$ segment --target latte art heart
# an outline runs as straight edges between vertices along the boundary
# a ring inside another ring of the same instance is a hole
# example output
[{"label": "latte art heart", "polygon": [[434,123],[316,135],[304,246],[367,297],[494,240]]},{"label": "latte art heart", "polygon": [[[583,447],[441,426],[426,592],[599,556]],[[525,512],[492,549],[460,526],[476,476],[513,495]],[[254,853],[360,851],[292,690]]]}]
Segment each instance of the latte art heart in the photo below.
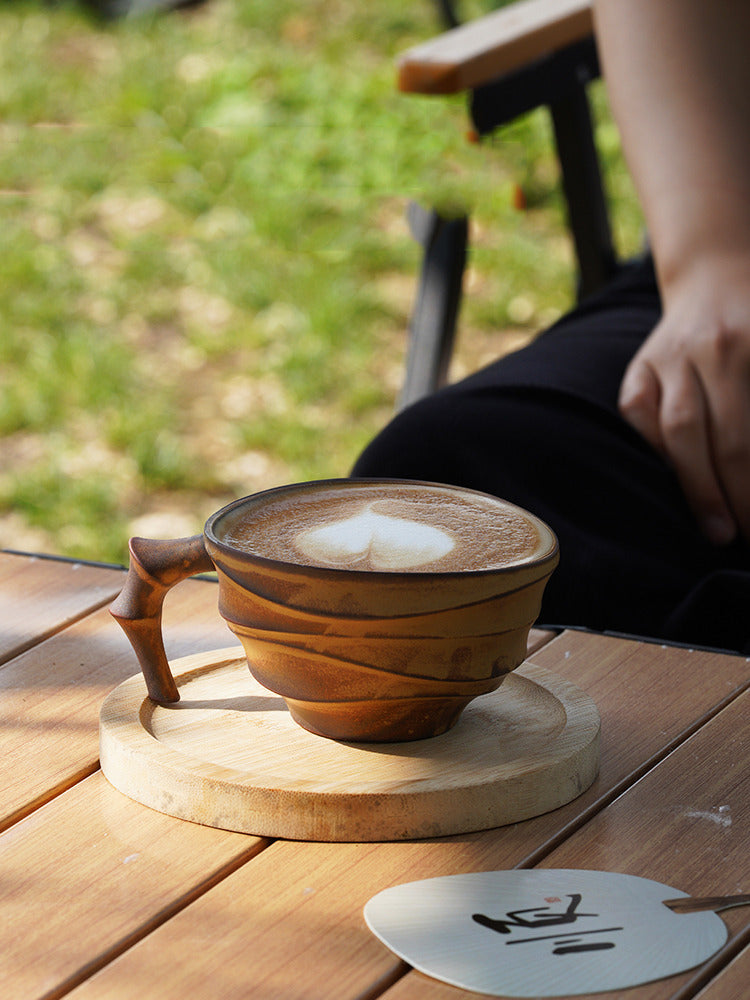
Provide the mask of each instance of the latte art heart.
[{"label": "latte art heart", "polygon": [[366,563],[372,570],[400,570],[411,569],[439,560],[454,548],[454,540],[449,534],[437,527],[398,517],[377,513],[369,505],[357,515],[301,532],[295,537],[295,546],[304,556],[317,562],[337,567],[342,566],[356,568],[356,563]]},{"label": "latte art heart", "polygon": [[337,480],[300,485],[258,494],[233,504],[210,525],[219,540],[231,548],[258,558],[301,568],[316,567],[361,572],[454,574],[511,567],[522,563],[555,544],[548,528],[538,525],[533,516],[495,497],[458,488],[418,482]]}]

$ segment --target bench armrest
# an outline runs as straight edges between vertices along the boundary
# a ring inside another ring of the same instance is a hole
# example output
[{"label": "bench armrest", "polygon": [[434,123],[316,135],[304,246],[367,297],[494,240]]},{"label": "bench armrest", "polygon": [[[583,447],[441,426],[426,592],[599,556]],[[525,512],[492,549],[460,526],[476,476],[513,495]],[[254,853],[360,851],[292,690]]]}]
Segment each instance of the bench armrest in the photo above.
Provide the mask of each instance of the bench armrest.
[{"label": "bench armrest", "polygon": [[431,40],[413,47],[400,57],[398,63],[398,87],[403,92],[429,94],[447,94],[476,88],[500,76],[529,64],[542,57],[593,35],[591,0],[519,0],[513,4],[444,33]]}]

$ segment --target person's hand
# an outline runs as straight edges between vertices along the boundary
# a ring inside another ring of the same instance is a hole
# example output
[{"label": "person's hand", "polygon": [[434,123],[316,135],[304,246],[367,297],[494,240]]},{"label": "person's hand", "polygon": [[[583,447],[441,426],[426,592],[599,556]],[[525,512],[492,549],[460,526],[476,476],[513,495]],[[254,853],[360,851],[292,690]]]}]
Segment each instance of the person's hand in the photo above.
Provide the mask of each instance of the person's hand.
[{"label": "person's hand", "polygon": [[703,265],[682,276],[664,295],[664,317],[629,365],[622,383],[619,401],[621,413],[672,465],[705,535],[715,544],[728,544],[739,534],[750,541],[750,258],[737,261],[718,260],[714,265]]}]

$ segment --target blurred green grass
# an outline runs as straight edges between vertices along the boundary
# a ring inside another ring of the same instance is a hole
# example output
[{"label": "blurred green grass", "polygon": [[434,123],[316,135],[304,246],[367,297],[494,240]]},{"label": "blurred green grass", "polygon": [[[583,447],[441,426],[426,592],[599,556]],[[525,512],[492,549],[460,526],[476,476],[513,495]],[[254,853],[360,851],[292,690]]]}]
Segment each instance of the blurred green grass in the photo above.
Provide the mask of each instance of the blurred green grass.
[{"label": "blurred green grass", "polygon": [[[572,300],[571,260],[547,119],[543,111],[526,117],[481,147],[467,142],[464,100],[406,97],[395,90],[394,58],[400,51],[436,33],[437,19],[432,1],[363,0],[216,0],[182,11],[105,22],[75,3],[10,0],[0,6],[0,219],[4,245],[0,281],[0,547],[44,550],[83,558],[123,562],[130,533],[177,535],[199,531],[208,513],[234,497],[293,480],[346,475],[359,450],[390,416],[398,389],[420,254],[404,223],[407,200],[472,210],[472,249],[454,376],[514,346],[561,313]],[[596,92],[599,147],[604,151],[619,245],[627,252],[639,244],[641,222],[601,87]],[[468,17],[494,5],[466,0],[462,9]],[[513,207],[519,186],[529,205],[523,213]]]}]

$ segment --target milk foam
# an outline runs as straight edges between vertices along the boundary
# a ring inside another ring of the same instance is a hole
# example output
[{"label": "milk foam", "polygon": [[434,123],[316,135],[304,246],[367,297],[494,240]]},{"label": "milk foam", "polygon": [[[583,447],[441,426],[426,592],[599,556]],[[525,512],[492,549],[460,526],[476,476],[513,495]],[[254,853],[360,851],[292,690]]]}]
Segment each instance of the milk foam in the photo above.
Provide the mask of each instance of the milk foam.
[{"label": "milk foam", "polygon": [[372,570],[403,570],[416,568],[443,558],[455,547],[455,540],[448,534],[436,526],[378,513],[368,504],[363,510],[354,516],[300,532],[294,539],[295,547],[305,556],[313,561],[334,566],[350,566],[365,560]]},{"label": "milk foam", "polygon": [[321,484],[317,489],[295,488],[248,499],[215,522],[217,537],[236,549],[266,558],[302,565],[382,572],[461,572],[513,565],[526,560],[551,543],[544,540],[533,518],[519,509],[496,498],[452,488],[402,483],[365,485],[343,480],[340,485]]}]

